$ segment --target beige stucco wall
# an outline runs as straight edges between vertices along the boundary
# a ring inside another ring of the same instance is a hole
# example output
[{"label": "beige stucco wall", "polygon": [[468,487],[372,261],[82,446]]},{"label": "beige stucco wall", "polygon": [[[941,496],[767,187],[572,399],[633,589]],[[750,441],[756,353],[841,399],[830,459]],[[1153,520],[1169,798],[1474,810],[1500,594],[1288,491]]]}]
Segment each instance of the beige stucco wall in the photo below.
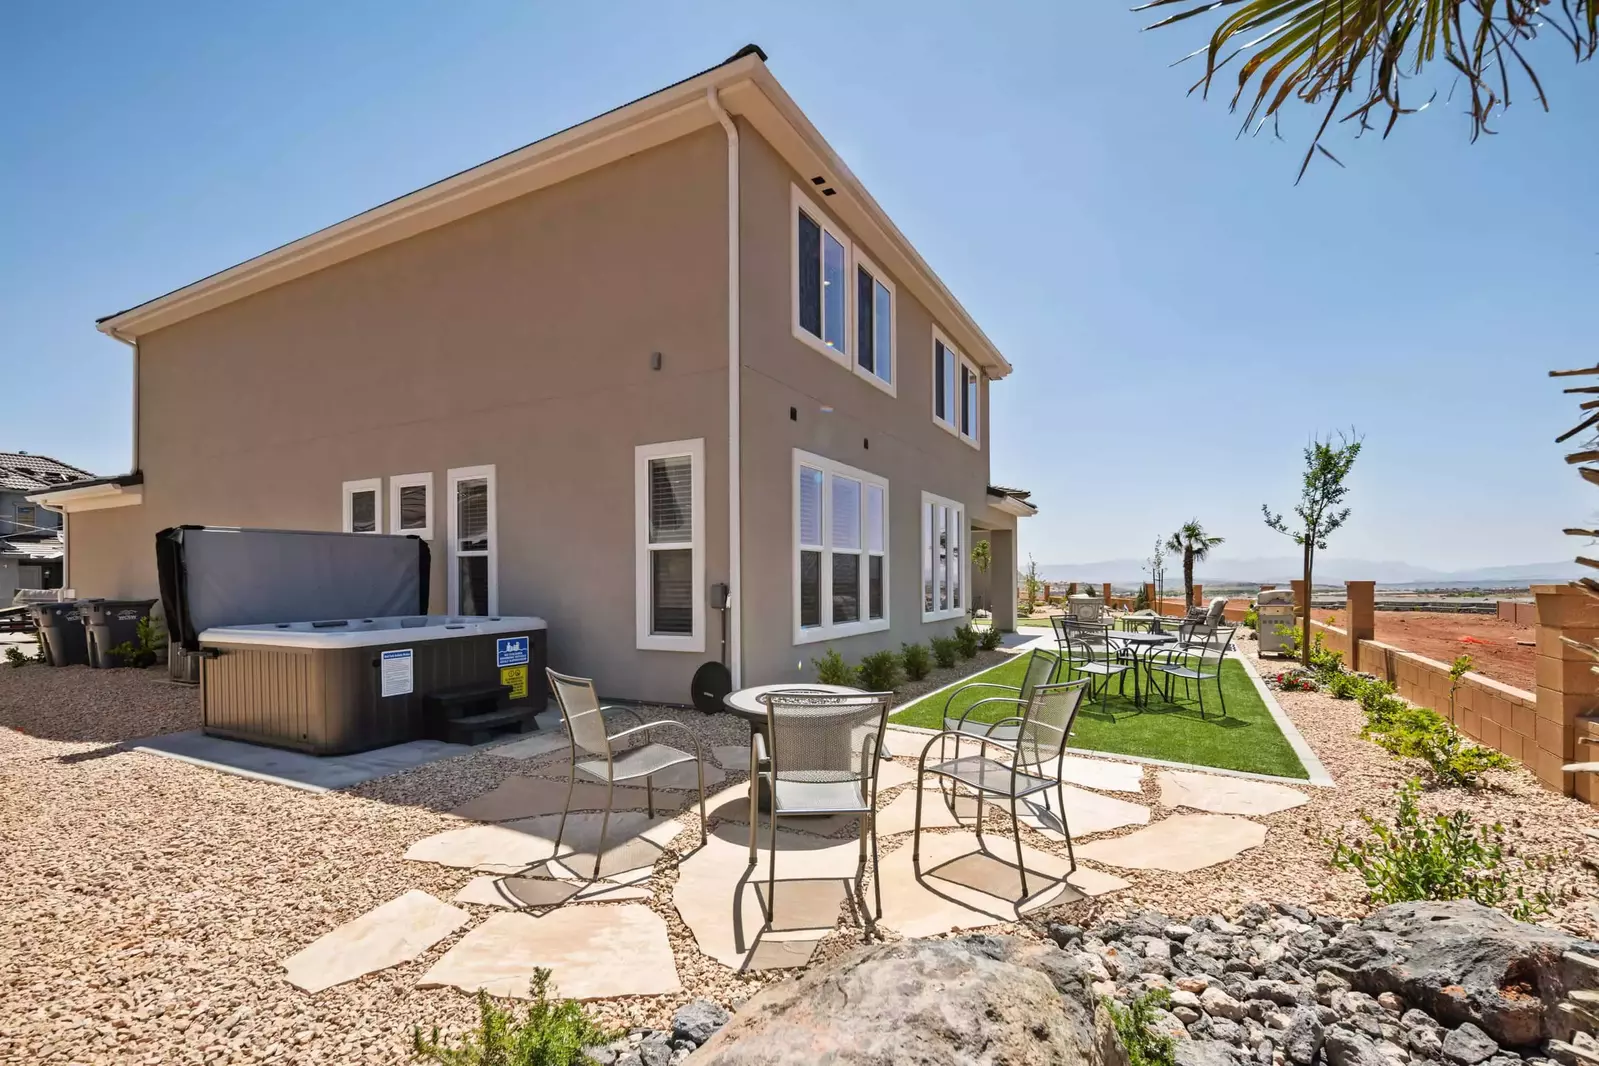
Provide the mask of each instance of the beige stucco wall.
[{"label": "beige stucco wall", "polygon": [[[706,655],[635,650],[634,445],[698,437],[706,439],[707,583],[726,579],[726,146],[720,129],[709,129],[150,334],[140,341],[140,455],[145,481],[142,506],[72,516],[72,581],[83,595],[155,595],[153,534],[178,523],[336,529],[341,525],[341,482],[432,470],[435,488],[433,608],[444,605],[447,469],[484,464],[497,466],[500,612],[542,615],[550,624],[550,663],[558,669],[596,676],[608,696],[687,700],[689,677]],[[707,617],[707,656],[716,653],[717,619]],[[649,367],[655,351],[664,355],[660,372]]]},{"label": "beige stucco wall", "polygon": [[[815,679],[811,661],[833,645],[851,662],[870,652],[950,631],[960,622],[921,623],[920,510],[922,490],[967,503],[969,520],[986,510],[988,418],[988,384],[982,387],[981,451],[955,438],[932,421],[932,318],[901,284],[896,285],[897,396],[890,396],[792,335],[791,187],[811,187],[808,176],[797,175],[767,142],[744,125],[741,138],[742,379],[744,658],[747,681],[776,682]],[[794,644],[792,493],[792,452],[796,447],[885,477],[889,482],[889,630],[824,643]],[[819,195],[812,203],[831,216]]]}]

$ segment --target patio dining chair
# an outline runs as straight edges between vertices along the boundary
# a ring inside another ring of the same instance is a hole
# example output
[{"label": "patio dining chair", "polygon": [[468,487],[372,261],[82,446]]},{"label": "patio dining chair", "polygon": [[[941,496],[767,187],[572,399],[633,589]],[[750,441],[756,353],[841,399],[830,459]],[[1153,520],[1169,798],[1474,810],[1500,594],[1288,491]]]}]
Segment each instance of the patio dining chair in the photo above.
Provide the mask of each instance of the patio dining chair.
[{"label": "patio dining chair", "polygon": [[1111,627],[1107,624],[1080,623],[1067,621],[1057,625],[1057,642],[1064,648],[1061,663],[1068,681],[1075,675],[1085,675],[1089,683],[1089,699],[1093,697],[1094,679],[1099,678],[1099,690],[1102,710],[1108,707],[1108,687],[1112,677],[1117,678],[1119,694],[1125,694],[1125,674],[1134,667],[1113,639]]},{"label": "patio dining chair", "polygon": [[1203,695],[1205,681],[1214,680],[1217,686],[1222,718],[1226,716],[1225,697],[1221,674],[1226,653],[1231,646],[1236,627],[1219,627],[1209,634],[1196,638],[1184,651],[1171,653],[1167,661],[1154,663],[1151,668],[1167,676],[1162,696],[1171,703],[1171,679],[1180,678],[1187,684],[1192,681],[1198,690],[1201,719],[1206,717]]},{"label": "patio dining chair", "polygon": [[[546,673],[570,739],[569,781],[552,857],[558,857],[578,773],[606,784],[606,800],[592,877],[598,879],[603,857],[616,782],[645,778],[648,815],[654,818],[653,776],[671,767],[693,761],[697,766],[702,846],[706,841],[706,820],[703,751],[699,737],[683,723],[670,719],[645,722],[636,712],[622,708],[600,706],[592,679],[561,674],[547,667]],[[648,739],[657,730],[679,730],[693,747],[693,753]],[[626,712],[642,724],[610,733],[607,712]],[[618,749],[617,741],[626,741],[629,746],[635,738],[647,742]]]},{"label": "patio dining chair", "polygon": [[[1054,788],[1059,806],[1058,816],[1066,839],[1071,873],[1077,869],[1065,810],[1061,768],[1064,752],[1079,708],[1089,685],[1089,678],[1036,686],[1021,714],[996,724],[1015,724],[1016,738],[1009,743],[992,737],[969,737],[981,745],[981,753],[927,765],[932,746],[944,738],[948,730],[926,741],[918,763],[916,808],[913,832],[913,866],[919,859],[919,852],[924,778],[928,774],[971,789],[977,796],[976,834],[981,844],[984,800],[989,796],[1007,801],[1011,817],[1023,900],[1029,896],[1017,804],[1025,798],[1042,792],[1048,810],[1048,790]],[[1003,758],[993,758],[989,752],[995,751]]]},{"label": "patio dining chair", "polygon": [[875,810],[884,733],[893,692],[840,693],[801,689],[778,689],[757,697],[767,710],[767,732],[751,732],[750,838],[749,866],[758,863],[758,796],[764,783],[770,804],[768,843],[770,855],[764,913],[769,924],[775,912],[778,818],[791,816],[856,815],[860,818],[860,854],[857,878],[857,898],[861,895],[869,839],[878,919],[882,912]]},{"label": "patio dining chair", "polygon": [[[1029,653],[1030,658],[1020,686],[1012,686],[994,682],[972,682],[956,687],[947,698],[942,718],[943,729],[956,733],[956,758],[960,753],[959,735],[982,736],[1013,742],[1017,735],[1017,727],[1013,725],[996,728],[995,724],[972,716],[980,708],[997,709],[1004,707],[1019,709],[1026,707],[1036,686],[1052,680],[1059,666],[1061,656],[1036,648]],[[969,693],[979,690],[1006,693],[979,698],[957,715],[952,713],[955,702],[964,693]],[[1062,616],[1055,616],[1053,622],[1058,633]],[[940,758],[947,750],[941,747]]]}]

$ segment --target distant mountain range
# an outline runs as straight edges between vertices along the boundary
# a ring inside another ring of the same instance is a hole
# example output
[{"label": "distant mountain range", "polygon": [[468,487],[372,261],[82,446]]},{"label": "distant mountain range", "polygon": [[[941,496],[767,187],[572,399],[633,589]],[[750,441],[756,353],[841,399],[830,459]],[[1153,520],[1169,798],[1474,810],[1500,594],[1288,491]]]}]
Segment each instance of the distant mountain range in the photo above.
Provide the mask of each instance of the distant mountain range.
[{"label": "distant mountain range", "polygon": [[[1405,562],[1352,559],[1328,556],[1317,558],[1314,576],[1317,584],[1336,584],[1348,580],[1373,580],[1383,584],[1435,584],[1490,583],[1521,584],[1565,581],[1586,574],[1588,570],[1572,562],[1557,562],[1509,565],[1449,571],[1438,570]],[[1195,581],[1218,583],[1284,583],[1301,575],[1302,563],[1297,556],[1246,559],[1213,559],[1196,566]],[[1039,564],[1039,578],[1048,581],[1110,581],[1127,585],[1149,579],[1141,559],[1116,559],[1090,563]],[[1166,575],[1168,585],[1181,583],[1181,559],[1168,560]]]}]

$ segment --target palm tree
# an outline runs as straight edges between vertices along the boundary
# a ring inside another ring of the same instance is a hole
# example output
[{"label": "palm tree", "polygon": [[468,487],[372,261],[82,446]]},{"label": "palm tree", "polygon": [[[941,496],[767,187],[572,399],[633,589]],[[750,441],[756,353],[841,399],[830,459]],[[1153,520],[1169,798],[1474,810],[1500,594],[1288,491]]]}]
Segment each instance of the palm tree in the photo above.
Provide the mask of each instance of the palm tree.
[{"label": "palm tree", "polygon": [[1169,552],[1182,554],[1186,608],[1194,608],[1193,595],[1193,570],[1195,561],[1205,561],[1212,548],[1224,543],[1224,538],[1208,535],[1195,517],[1186,523],[1166,540],[1165,547]]},{"label": "palm tree", "polygon": [[[1148,28],[1165,26],[1222,9],[1224,16],[1205,45],[1183,58],[1205,57],[1205,70],[1193,87],[1207,94],[1217,72],[1239,59],[1231,108],[1247,107],[1242,129],[1258,133],[1271,119],[1274,134],[1282,106],[1292,98],[1323,109],[1320,125],[1303,158],[1300,177],[1317,151],[1338,162],[1321,141],[1334,119],[1363,131],[1379,127],[1384,138],[1401,116],[1421,112],[1441,97],[1443,106],[1451,104],[1457,80],[1471,117],[1471,139],[1493,131],[1489,124],[1510,105],[1512,87],[1526,87],[1547,112],[1550,103],[1526,53],[1538,38],[1568,47],[1579,64],[1599,53],[1599,0],[1410,0],[1404,3],[1351,2],[1347,0],[1147,0],[1138,10],[1180,7]],[[1429,62],[1446,74],[1444,79],[1423,80]]]}]

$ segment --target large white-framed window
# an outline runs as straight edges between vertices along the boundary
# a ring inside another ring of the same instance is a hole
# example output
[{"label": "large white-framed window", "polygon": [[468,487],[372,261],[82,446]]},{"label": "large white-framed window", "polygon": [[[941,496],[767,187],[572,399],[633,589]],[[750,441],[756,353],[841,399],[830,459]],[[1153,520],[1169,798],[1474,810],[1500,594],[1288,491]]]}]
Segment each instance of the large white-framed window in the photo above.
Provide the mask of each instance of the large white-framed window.
[{"label": "large white-framed window", "polygon": [[886,478],[795,448],[793,455],[793,489],[794,557],[793,561],[794,643],[801,644],[882,630],[889,627],[889,498]]},{"label": "large white-framed window", "polygon": [[492,615],[498,613],[497,566],[497,512],[494,465],[450,469],[447,473],[448,496],[447,613],[459,615]]},{"label": "large white-framed window", "polygon": [[636,601],[636,647],[645,650],[704,652],[705,632],[704,440],[696,439],[635,446]]},{"label": "large white-framed window", "polygon": [[381,477],[344,482],[342,486],[342,531],[347,532],[375,534],[382,533],[381,497],[383,484]]},{"label": "large white-framed window", "polygon": [[975,364],[957,350],[935,326],[933,333],[932,410],[934,422],[973,447],[980,447],[981,376]]},{"label": "large white-framed window", "polygon": [[433,473],[426,472],[392,476],[389,480],[389,509],[391,533],[403,535],[414,535],[429,541],[433,539],[434,514]]},{"label": "large white-framed window", "polygon": [[964,504],[923,491],[921,502],[921,567],[923,591],[922,621],[930,622],[959,617],[966,615],[969,582],[966,517]]},{"label": "large white-framed window", "polygon": [[895,314],[895,288],[893,282],[856,247],[854,251],[855,297],[855,369],[858,374],[891,395],[896,395],[895,357],[896,337]]},{"label": "large white-framed window", "polygon": [[792,291],[793,331],[797,338],[846,366],[850,366],[849,345],[850,321],[851,243],[840,228],[813,204],[796,186],[792,186],[791,226],[794,272]]}]

